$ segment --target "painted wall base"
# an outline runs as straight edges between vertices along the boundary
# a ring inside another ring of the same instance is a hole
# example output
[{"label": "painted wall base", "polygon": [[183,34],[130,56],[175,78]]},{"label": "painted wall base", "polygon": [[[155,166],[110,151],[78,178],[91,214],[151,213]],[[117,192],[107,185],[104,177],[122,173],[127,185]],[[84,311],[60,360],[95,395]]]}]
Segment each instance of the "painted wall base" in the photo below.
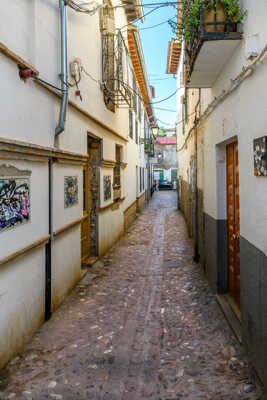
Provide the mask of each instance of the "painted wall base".
[{"label": "painted wall base", "polygon": [[137,207],[137,203],[135,200],[124,212],[124,228],[126,232],[128,229],[135,220],[136,219]]},{"label": "painted wall base", "polygon": [[[247,350],[249,358],[251,362],[263,383],[267,386],[267,280],[267,259],[266,255],[241,236],[240,241],[241,292],[241,311],[242,341]],[[221,294],[227,293],[228,289],[227,237],[227,220],[215,220],[209,214],[204,214],[205,222],[205,246],[206,268],[207,278],[214,293]]]},{"label": "painted wall base", "polygon": [[145,192],[137,198],[137,212],[140,212],[145,208],[146,204],[146,197]]},{"label": "painted wall base", "polygon": [[227,293],[228,283],[227,251],[227,220],[217,220],[204,212],[204,230],[205,252],[205,268],[208,280],[212,289],[214,293],[223,294]]},{"label": "painted wall base", "polygon": [[250,359],[263,383],[267,386],[267,256],[241,236],[240,244],[241,250],[241,308],[242,332],[243,342],[247,349]]}]

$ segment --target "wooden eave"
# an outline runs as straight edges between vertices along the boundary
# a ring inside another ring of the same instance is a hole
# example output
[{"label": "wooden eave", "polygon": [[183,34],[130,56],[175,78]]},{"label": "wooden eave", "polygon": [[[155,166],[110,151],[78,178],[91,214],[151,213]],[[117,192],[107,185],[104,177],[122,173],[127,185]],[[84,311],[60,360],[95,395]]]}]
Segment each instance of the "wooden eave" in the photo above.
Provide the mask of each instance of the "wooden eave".
[{"label": "wooden eave", "polygon": [[125,11],[127,18],[128,22],[131,22],[137,19],[142,17],[141,13],[142,7],[138,7],[137,2],[134,0],[122,0],[122,2],[125,7]]},{"label": "wooden eave", "polygon": [[168,46],[167,66],[166,70],[166,74],[176,74],[177,72],[179,62],[181,54],[181,42],[177,39],[173,39],[169,41]]},{"label": "wooden eave", "polygon": [[149,120],[151,121],[153,117],[152,109],[150,103],[150,98],[148,90],[149,90],[147,86],[143,69],[142,64],[134,34],[134,32],[138,30],[138,28],[132,25],[128,29],[128,45],[134,71],[138,84],[141,94],[146,110]]}]

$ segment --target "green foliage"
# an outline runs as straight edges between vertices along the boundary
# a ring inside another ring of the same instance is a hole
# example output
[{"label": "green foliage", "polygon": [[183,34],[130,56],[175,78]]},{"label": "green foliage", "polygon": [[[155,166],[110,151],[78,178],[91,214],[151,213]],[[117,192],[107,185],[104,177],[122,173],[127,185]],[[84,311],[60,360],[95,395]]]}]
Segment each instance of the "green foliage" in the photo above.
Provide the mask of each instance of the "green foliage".
[{"label": "green foliage", "polygon": [[[200,20],[200,13],[201,9],[208,10],[212,9],[214,6],[214,0],[182,0],[183,6],[183,14],[182,19],[181,26],[179,26],[179,30],[182,36],[188,41],[192,42],[197,35],[199,30]],[[227,19],[234,23],[241,23],[248,11],[241,11],[239,4],[239,0],[219,0],[224,7],[225,13]],[[177,24],[176,29],[177,31]]]},{"label": "green foliage", "polygon": [[243,20],[247,13],[247,10],[243,11],[240,10],[239,1],[240,0],[222,0],[222,4],[224,5],[226,14],[229,19],[233,22],[235,23],[239,23]]}]

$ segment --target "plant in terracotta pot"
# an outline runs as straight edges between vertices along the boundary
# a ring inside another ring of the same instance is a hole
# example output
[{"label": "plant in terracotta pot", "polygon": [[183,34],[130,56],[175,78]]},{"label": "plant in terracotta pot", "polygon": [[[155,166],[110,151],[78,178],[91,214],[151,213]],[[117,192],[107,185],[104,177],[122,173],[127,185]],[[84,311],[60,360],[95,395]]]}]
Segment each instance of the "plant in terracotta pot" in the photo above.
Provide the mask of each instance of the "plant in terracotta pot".
[{"label": "plant in terracotta pot", "polygon": [[221,0],[221,1],[223,5],[228,19],[232,22],[236,24],[242,22],[244,18],[247,14],[247,10],[242,11],[240,8],[239,1],[240,0]]},{"label": "plant in terracotta pot", "polygon": [[223,24],[214,25],[205,25],[208,23],[214,23],[215,21],[215,14],[216,16],[216,22],[225,22],[227,18],[226,15],[225,9],[223,4],[221,0],[216,2],[216,6],[215,8],[214,2],[208,2],[208,4],[204,5],[204,18],[205,28],[204,28],[206,32],[213,32],[215,31],[220,32],[224,32],[225,28],[225,25]]},{"label": "plant in terracotta pot", "polygon": [[[224,22],[228,20],[236,24],[243,20],[247,12],[240,9],[239,0],[182,0],[183,6],[183,12],[181,25],[179,28],[182,35],[187,41],[192,42],[199,34],[199,27],[201,19],[201,10],[204,9],[204,23],[210,23],[215,21],[215,9],[216,11],[216,22]],[[215,25],[205,25],[205,32],[215,32]],[[217,24],[217,32],[224,32],[226,28],[225,24]],[[216,9],[214,8],[216,3]]]}]

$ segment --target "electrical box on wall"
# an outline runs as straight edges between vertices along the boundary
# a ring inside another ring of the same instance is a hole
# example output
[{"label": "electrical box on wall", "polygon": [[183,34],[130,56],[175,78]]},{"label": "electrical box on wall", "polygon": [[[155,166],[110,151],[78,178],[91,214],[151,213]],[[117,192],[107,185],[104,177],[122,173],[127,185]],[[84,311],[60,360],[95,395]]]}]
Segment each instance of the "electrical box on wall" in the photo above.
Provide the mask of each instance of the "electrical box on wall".
[{"label": "electrical box on wall", "polygon": [[267,176],[267,136],[263,136],[265,137],[258,138],[254,140],[254,175],[257,176]]}]

